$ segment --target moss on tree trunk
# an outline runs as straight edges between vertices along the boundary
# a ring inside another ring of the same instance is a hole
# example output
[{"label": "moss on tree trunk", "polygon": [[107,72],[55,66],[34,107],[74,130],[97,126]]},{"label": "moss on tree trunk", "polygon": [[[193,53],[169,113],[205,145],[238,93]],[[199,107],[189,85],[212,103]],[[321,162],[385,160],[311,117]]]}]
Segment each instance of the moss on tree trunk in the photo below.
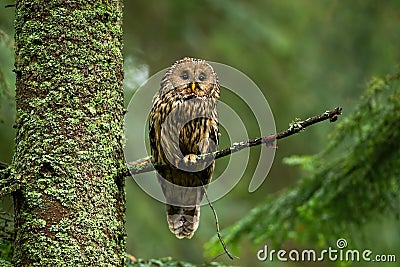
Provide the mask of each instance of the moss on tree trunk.
[{"label": "moss on tree trunk", "polygon": [[88,1],[84,0],[46,1],[19,0],[16,4],[15,35],[16,49],[15,59],[17,115],[16,122],[17,133],[15,154],[12,166],[12,176],[19,181],[21,187],[14,196],[15,204],[15,222],[16,234],[14,260],[15,266],[120,266],[124,264],[125,234],[125,211],[124,182],[119,172],[123,166],[123,100],[122,81],[123,77],[122,58],[122,1]]}]

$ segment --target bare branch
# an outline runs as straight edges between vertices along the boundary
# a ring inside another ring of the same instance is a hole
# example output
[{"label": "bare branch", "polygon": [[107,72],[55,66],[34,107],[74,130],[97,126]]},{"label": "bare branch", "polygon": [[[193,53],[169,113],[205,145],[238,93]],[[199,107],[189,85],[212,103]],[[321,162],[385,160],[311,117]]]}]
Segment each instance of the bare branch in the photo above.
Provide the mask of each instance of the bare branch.
[{"label": "bare branch", "polygon": [[[262,144],[265,144],[272,147],[275,140],[282,139],[297,133],[309,126],[328,119],[332,122],[336,121],[337,117],[342,114],[342,108],[338,107],[337,108],[327,111],[320,115],[314,116],[303,121],[297,120],[291,123],[288,129],[279,133],[274,134],[233,144],[232,146],[218,151],[197,156],[196,161],[210,161],[224,157],[244,149],[250,147]],[[151,157],[147,157],[136,161],[127,163],[127,167],[124,171],[123,175],[128,176],[132,174],[138,174],[152,171],[163,168],[163,166],[151,163]],[[0,162],[0,170],[8,167],[8,163]],[[178,166],[186,164],[182,160],[178,162]]]},{"label": "bare branch", "polygon": [[[300,132],[307,127],[325,120],[330,120],[330,122],[334,122],[337,120],[338,116],[342,114],[342,107],[337,107],[337,108],[327,111],[322,114],[309,118],[303,121],[297,119],[291,123],[289,128],[281,132],[258,138],[245,141],[239,143],[235,143],[230,147],[215,152],[199,155],[197,156],[196,161],[199,162],[203,161],[207,162],[224,157],[242,150],[249,147],[265,144],[269,147],[274,147],[274,142],[279,139],[282,139]],[[138,174],[152,171],[163,168],[163,166],[151,163],[151,156],[134,162],[127,163],[127,168],[123,176],[128,176],[132,174]],[[186,165],[184,161],[180,160],[177,167]]]}]

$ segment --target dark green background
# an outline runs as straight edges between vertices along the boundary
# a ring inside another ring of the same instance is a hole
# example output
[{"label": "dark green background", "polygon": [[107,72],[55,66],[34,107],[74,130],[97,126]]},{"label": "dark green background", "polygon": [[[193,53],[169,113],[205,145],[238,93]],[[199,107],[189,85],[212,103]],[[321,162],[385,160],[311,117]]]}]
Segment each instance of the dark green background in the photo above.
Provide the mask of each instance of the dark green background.
[{"label": "dark green background", "polygon": [[[258,0],[246,1],[210,0],[182,1],[148,1],[125,1],[124,27],[125,89],[127,103],[141,82],[153,74],[169,66],[176,60],[186,56],[196,57],[229,65],[238,69],[250,77],[264,93],[274,114],[277,130],[286,129],[290,121],[297,117],[304,118],[341,105],[345,113],[351,113],[365,87],[366,82],[373,76],[397,72],[400,55],[400,2],[395,0],[389,1],[356,0],[352,1],[270,1]],[[151,258],[168,256],[198,263],[203,262],[203,244],[215,234],[215,224],[209,207],[203,207],[199,229],[192,240],[178,240],[169,232],[166,221],[164,205],[147,196],[131,179],[127,181],[127,224],[128,234],[127,245],[128,253],[140,258]],[[282,159],[287,156],[317,153],[327,144],[327,135],[333,126],[325,123],[308,129],[299,135],[280,141],[275,160],[267,179],[259,190],[251,194],[246,191],[252,174],[251,167],[233,191],[214,205],[218,213],[221,227],[228,226],[243,216],[268,194],[278,194],[280,190],[300,179],[301,173],[299,169],[282,164]],[[13,38],[13,8],[5,8],[2,1],[0,8],[0,71],[8,86],[1,85],[1,93],[0,160],[10,163],[14,147],[14,132],[12,128],[14,117],[13,97],[15,77],[13,73],[13,51],[7,38]],[[398,227],[395,223],[378,220],[356,231],[365,234],[365,246],[388,253],[396,253],[400,248]],[[267,265],[256,260],[256,251],[262,248],[251,246],[251,239],[241,244],[240,260],[233,262],[244,266]],[[256,124],[250,122],[248,132],[257,136]],[[241,104],[234,108],[243,114],[249,113]],[[302,266],[290,262],[268,266]],[[217,161],[217,168],[225,167],[227,159]],[[2,206],[7,210],[13,210],[6,200]],[[307,245],[289,243],[289,247],[296,246],[307,247]],[[258,148],[254,148],[251,155],[257,155]],[[387,263],[378,266],[395,266]],[[137,125],[141,131],[145,125]],[[222,135],[222,144],[227,144]],[[322,262],[317,266],[326,266]]]}]

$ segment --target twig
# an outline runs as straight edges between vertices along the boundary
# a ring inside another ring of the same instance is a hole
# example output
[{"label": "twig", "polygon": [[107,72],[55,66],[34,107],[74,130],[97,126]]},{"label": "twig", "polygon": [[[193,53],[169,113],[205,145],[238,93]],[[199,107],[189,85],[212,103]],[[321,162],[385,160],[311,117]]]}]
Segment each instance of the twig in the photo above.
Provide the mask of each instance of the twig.
[{"label": "twig", "polygon": [[[221,158],[239,151],[245,148],[262,144],[266,144],[268,146],[272,146],[275,140],[282,139],[297,133],[309,126],[328,119],[332,122],[336,121],[338,116],[342,114],[342,108],[338,107],[337,108],[327,111],[320,115],[314,116],[303,121],[297,120],[291,123],[288,129],[279,133],[274,134],[238,143],[234,143],[231,147],[218,151],[196,156],[196,162],[204,161],[206,162]],[[147,157],[136,161],[127,163],[127,167],[123,173],[124,176],[128,176],[132,174],[138,174],[153,171],[164,167],[161,165],[151,163],[151,157]],[[8,167],[8,163],[0,162],[0,170]],[[181,159],[177,164],[183,166],[185,163]]]},{"label": "twig", "polygon": [[[196,162],[209,162],[226,156],[244,149],[250,147],[262,144],[265,144],[269,147],[273,147],[274,140],[282,139],[300,132],[309,126],[328,119],[333,123],[337,120],[338,116],[342,114],[342,110],[341,106],[325,112],[323,114],[311,117],[303,121],[297,119],[291,123],[288,129],[278,133],[258,138],[245,141],[239,143],[235,143],[230,147],[218,151],[200,155],[197,155]],[[162,169],[163,166],[156,164],[152,164],[151,157],[149,157],[133,162],[127,163],[127,168],[123,175],[128,176],[132,174],[138,174],[153,171],[156,169]],[[178,167],[186,165],[183,160],[178,160]]]},{"label": "twig", "polygon": [[200,180],[202,184],[203,189],[206,197],[206,199],[213,213],[216,225],[217,235],[220,242],[225,252],[228,256],[230,259],[239,258],[237,257],[232,255],[227,248],[227,247],[221,235],[220,230],[219,223],[218,219],[217,214],[212,204],[209,199],[207,191],[202,181]]}]

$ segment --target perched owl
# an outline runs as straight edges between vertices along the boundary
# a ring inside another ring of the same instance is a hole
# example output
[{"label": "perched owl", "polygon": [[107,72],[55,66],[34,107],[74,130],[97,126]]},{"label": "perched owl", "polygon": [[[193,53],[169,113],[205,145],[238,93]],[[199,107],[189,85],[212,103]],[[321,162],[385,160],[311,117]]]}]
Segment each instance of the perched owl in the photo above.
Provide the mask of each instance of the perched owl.
[{"label": "perched owl", "polygon": [[[154,97],[149,120],[149,136],[152,159],[153,163],[165,165],[156,173],[166,200],[167,220],[170,231],[175,234],[177,238],[191,238],[199,225],[200,203],[204,195],[204,189],[210,181],[214,170],[214,161],[200,164],[196,163],[195,155],[212,152],[216,150],[218,143],[218,116],[216,107],[220,92],[217,76],[212,67],[203,60],[186,57],[176,62],[168,69],[161,82],[161,87]],[[177,166],[178,160],[183,160],[185,166]]]}]

